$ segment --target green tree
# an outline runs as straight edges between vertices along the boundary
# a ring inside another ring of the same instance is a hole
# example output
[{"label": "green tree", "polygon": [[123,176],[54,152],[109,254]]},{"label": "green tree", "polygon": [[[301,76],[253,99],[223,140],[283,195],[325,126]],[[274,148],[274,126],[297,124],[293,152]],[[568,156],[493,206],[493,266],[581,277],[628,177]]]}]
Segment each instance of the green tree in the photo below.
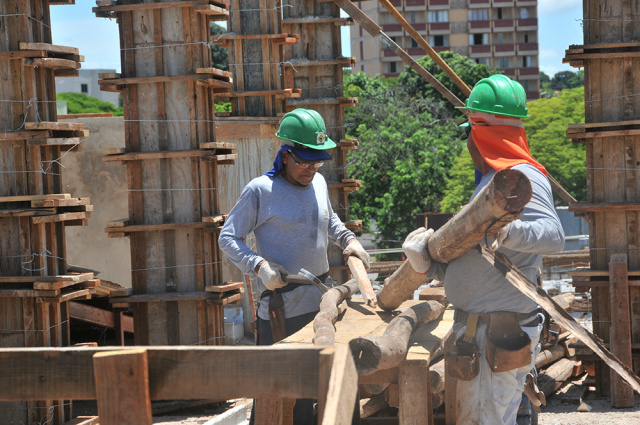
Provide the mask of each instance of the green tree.
[{"label": "green tree", "polygon": [[349,152],[348,175],[362,181],[364,188],[350,196],[350,214],[367,222],[374,219],[378,230],[378,245],[382,247],[397,246],[415,226],[415,213],[436,210],[450,169],[454,160],[462,149],[463,144],[459,139],[460,132],[447,109],[439,102],[410,98],[405,91],[394,85],[386,88],[386,82],[380,77],[370,78],[363,74],[355,74],[345,79],[345,90],[361,89],[359,105],[347,113],[346,122],[349,137],[357,138],[360,143],[359,149]]},{"label": "green tree", "polygon": [[[440,56],[459,77],[471,88],[481,79],[500,72],[499,70],[493,70],[485,65],[478,64],[470,58],[447,51],[439,53]],[[421,96],[426,99],[438,100],[442,101],[447,109],[455,116],[460,114],[441,94],[413,69],[409,67],[405,67],[398,77],[398,82],[411,97],[416,97]],[[426,56],[417,61],[439,81],[461,100],[463,101],[467,98],[449,77],[430,57]]]},{"label": "green tree", "polygon": [[[562,90],[557,97],[532,101],[527,104],[530,117],[523,120],[531,153],[567,191],[573,195],[578,201],[586,201],[586,153],[584,144],[573,144],[566,137],[566,131],[569,124],[575,124],[584,123],[584,87]],[[475,187],[473,183],[474,177],[474,167],[467,150],[456,160],[455,168],[447,185],[446,194],[440,205],[443,212],[454,212],[467,202]],[[556,202],[561,203],[560,199],[556,197]]]},{"label": "green tree", "polygon": [[[219,69],[227,71],[229,70],[229,49],[219,46],[215,44],[211,44],[212,64],[213,67]],[[227,30],[221,26],[211,21],[210,26],[210,34],[214,40],[218,36],[226,34]]]},{"label": "green tree", "polygon": [[550,82],[550,78],[546,73],[542,72],[540,72],[540,82],[542,83],[546,83]]},{"label": "green tree", "polygon": [[64,92],[66,93],[57,93],[56,99],[64,101],[67,103],[67,109],[69,114],[98,113],[107,113],[111,112],[115,116],[123,116],[123,108],[121,107],[117,108],[109,102],[103,101],[97,98],[88,96],[84,94],[80,93]]}]

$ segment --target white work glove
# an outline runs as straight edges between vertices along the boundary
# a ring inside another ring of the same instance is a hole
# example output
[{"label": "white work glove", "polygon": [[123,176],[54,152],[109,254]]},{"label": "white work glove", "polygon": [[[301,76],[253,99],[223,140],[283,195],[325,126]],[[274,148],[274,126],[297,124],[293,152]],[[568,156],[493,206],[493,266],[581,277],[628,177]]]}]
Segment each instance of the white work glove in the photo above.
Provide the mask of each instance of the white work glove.
[{"label": "white work glove", "polygon": [[491,244],[491,249],[495,251],[497,249],[501,246],[509,234],[510,224],[512,223],[509,223],[506,225],[497,232],[494,236],[494,240]]},{"label": "white work glove", "polygon": [[403,244],[402,248],[413,269],[420,274],[425,274],[429,269],[431,265],[431,258],[428,252],[427,247],[428,240],[434,232],[435,230],[422,227],[408,234]]},{"label": "white work glove", "polygon": [[262,282],[269,290],[274,291],[275,289],[284,287],[287,283],[282,280],[282,274],[286,275],[288,273],[284,267],[274,263],[270,263],[265,260],[260,267],[258,271],[258,275]]},{"label": "white work glove", "polygon": [[345,256],[345,262],[349,256],[354,256],[360,259],[363,263],[365,270],[370,270],[370,256],[364,249],[361,244],[356,238],[352,238],[348,243],[346,247],[343,251],[343,255]]}]

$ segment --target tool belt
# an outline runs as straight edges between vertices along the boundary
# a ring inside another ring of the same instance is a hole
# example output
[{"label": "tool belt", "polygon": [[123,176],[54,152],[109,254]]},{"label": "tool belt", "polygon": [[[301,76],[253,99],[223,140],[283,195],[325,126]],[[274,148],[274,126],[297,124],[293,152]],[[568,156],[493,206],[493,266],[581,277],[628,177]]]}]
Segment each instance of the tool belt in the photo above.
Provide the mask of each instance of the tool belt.
[{"label": "tool belt", "polygon": [[464,335],[456,341],[455,351],[447,353],[450,373],[455,379],[470,380],[477,376],[479,369],[478,359],[480,350],[475,340],[477,326],[482,323],[487,323],[487,342],[486,357],[492,371],[498,373],[515,369],[531,364],[531,341],[527,333],[522,330],[519,322],[529,318],[533,319],[522,326],[527,327],[539,325],[539,314],[540,308],[528,313],[504,312],[494,312],[482,314],[472,314],[459,310],[455,311],[454,320],[461,323],[465,323],[467,327]]}]

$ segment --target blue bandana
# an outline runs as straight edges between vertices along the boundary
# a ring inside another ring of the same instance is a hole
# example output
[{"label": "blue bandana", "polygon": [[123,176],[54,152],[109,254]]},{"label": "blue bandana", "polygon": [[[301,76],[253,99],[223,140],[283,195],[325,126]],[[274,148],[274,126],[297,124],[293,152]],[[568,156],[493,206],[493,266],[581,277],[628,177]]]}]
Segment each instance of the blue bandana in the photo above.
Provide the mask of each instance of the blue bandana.
[{"label": "blue bandana", "polygon": [[311,162],[316,161],[331,160],[331,157],[325,150],[305,149],[298,148],[288,145],[282,145],[280,150],[279,150],[273,163],[273,169],[263,174],[270,177],[274,177],[284,169],[284,164],[282,160],[282,153],[291,150],[302,160]]}]

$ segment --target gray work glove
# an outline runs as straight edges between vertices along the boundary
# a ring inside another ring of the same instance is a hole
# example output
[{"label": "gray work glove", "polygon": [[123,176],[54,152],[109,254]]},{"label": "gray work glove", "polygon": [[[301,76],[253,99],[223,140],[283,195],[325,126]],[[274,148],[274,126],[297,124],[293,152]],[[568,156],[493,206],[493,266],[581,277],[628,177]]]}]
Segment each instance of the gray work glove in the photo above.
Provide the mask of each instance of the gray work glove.
[{"label": "gray work glove", "polygon": [[431,258],[428,252],[427,246],[429,238],[433,235],[434,231],[433,229],[426,229],[424,226],[408,234],[403,244],[402,248],[413,269],[420,274],[425,274],[429,269],[431,265]]},{"label": "gray work glove", "polygon": [[346,247],[343,251],[343,255],[345,256],[345,262],[349,256],[354,256],[360,259],[363,263],[365,270],[370,270],[370,256],[364,249],[360,243],[356,238],[352,238],[348,243]]},{"label": "gray work glove", "polygon": [[288,273],[283,266],[265,261],[260,267],[258,271],[258,275],[262,282],[269,290],[274,291],[275,289],[284,287],[286,284],[282,278],[282,275],[287,275]]}]

